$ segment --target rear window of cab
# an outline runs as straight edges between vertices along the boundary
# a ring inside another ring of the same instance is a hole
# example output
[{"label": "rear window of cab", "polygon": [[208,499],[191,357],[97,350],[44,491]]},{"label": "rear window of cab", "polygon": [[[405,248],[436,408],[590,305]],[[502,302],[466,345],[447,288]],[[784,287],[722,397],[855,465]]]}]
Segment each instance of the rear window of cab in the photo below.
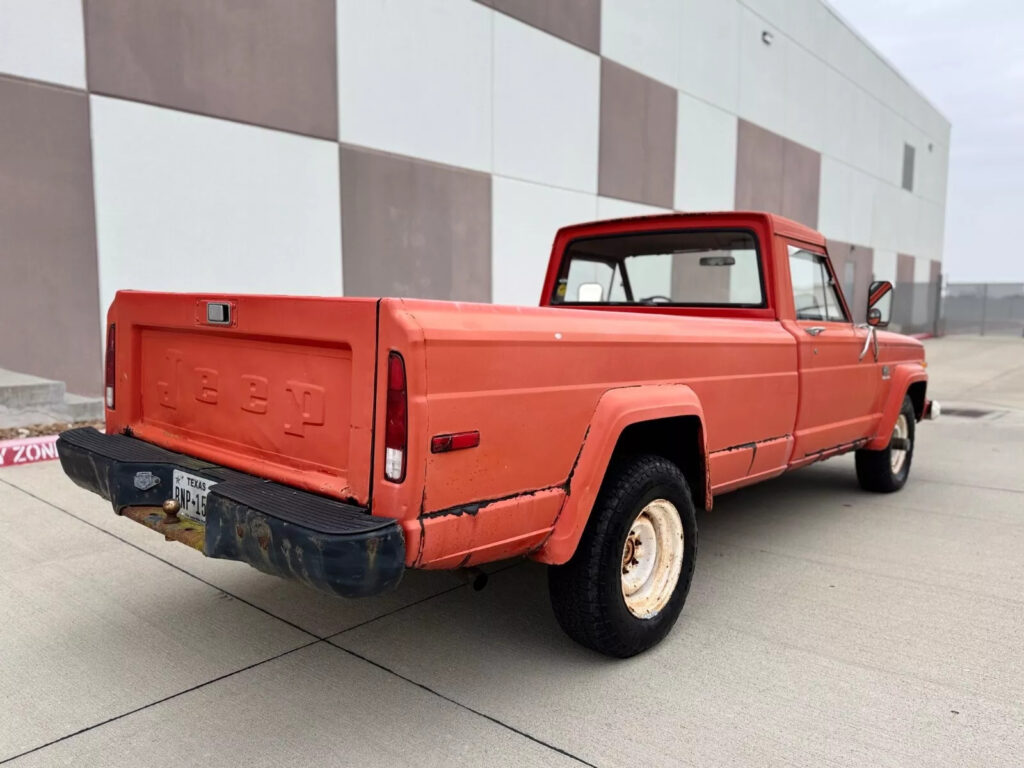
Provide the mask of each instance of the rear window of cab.
[{"label": "rear window of cab", "polygon": [[634,234],[577,239],[571,242],[566,250],[551,300],[554,305],[584,306],[588,305],[709,307],[765,307],[766,303],[759,245],[753,231],[741,229],[709,229]]}]

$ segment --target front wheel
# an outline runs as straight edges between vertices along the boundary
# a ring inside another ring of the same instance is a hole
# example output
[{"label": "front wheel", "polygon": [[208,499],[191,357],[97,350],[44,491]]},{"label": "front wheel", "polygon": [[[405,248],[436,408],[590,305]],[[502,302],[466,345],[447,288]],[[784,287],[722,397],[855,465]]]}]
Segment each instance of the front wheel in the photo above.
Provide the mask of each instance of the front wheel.
[{"label": "front wheel", "polygon": [[858,450],[855,455],[856,470],[859,483],[863,489],[874,492],[888,493],[900,490],[907,481],[913,456],[916,420],[915,410],[910,397],[906,395],[896,421],[890,441],[886,448],[878,451]]},{"label": "front wheel", "polygon": [[692,578],[696,555],[697,531],[694,507],[684,475],[675,464],[660,456],[644,455],[622,461],[610,469],[574,556],[567,564],[549,568],[549,590],[556,618],[565,632],[580,644],[610,656],[630,657],[657,644],[672,628],[684,604]]}]

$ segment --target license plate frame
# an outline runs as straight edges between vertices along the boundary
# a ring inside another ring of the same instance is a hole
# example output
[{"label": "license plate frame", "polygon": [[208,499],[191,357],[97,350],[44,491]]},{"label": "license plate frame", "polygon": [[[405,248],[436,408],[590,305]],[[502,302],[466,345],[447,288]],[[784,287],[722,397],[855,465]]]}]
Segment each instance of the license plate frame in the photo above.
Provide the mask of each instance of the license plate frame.
[{"label": "license plate frame", "polygon": [[178,516],[203,525],[206,523],[206,504],[209,490],[217,481],[174,468],[172,478],[172,489],[173,497],[180,505]]}]

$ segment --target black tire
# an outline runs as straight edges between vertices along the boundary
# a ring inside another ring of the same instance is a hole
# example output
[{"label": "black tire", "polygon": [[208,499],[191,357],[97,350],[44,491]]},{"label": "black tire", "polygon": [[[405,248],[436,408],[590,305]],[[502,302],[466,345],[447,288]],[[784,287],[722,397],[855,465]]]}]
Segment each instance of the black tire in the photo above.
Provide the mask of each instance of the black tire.
[{"label": "black tire", "polygon": [[[549,592],[558,623],[571,638],[589,648],[610,656],[624,658],[638,654],[660,642],[674,625],[686,599],[694,571],[697,547],[697,527],[694,507],[685,477],[676,465],[661,456],[640,455],[617,462],[608,472],[574,556],[566,564],[549,567]],[[622,577],[624,547],[637,516],[654,499],[666,499],[674,505],[679,514],[683,535],[683,563],[671,597],[661,610],[648,618],[638,618],[628,608],[623,594]]]},{"label": "black tire", "polygon": [[891,442],[885,449],[875,451],[863,449],[857,451],[855,455],[856,471],[859,484],[865,490],[881,493],[891,493],[899,490],[907,483],[914,451],[916,419],[914,407],[910,397],[906,396],[903,401],[900,414],[906,418],[908,446],[904,460],[898,472],[892,470],[892,455],[893,447]]}]

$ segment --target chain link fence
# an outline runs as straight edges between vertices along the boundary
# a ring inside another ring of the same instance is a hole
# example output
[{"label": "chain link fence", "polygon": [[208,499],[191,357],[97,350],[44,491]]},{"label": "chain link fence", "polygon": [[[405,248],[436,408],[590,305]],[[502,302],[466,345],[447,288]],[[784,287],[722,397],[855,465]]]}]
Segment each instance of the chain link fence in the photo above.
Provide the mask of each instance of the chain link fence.
[{"label": "chain link fence", "polygon": [[931,283],[899,282],[895,288],[890,328],[901,333],[942,335],[955,334],[1024,336],[1024,283],[947,283],[944,287],[939,280]]},{"label": "chain link fence", "polygon": [[1024,283],[950,283],[945,286],[941,300],[941,310],[936,330],[937,334],[967,334],[1024,336]]}]

